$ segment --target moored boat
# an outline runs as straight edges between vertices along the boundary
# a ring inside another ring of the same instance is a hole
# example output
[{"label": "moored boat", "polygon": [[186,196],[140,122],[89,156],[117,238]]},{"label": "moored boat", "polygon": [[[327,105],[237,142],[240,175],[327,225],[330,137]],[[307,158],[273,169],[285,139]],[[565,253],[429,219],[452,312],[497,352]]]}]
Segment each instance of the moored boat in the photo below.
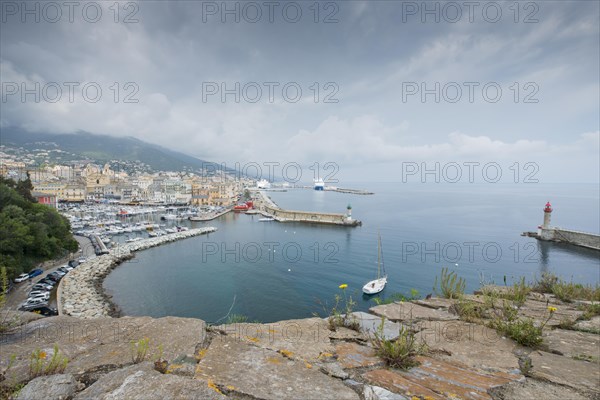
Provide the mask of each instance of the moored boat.
[{"label": "moored boat", "polygon": [[372,294],[376,294],[382,291],[387,283],[387,275],[385,271],[381,246],[381,238],[379,235],[378,240],[378,256],[377,279],[367,282],[363,287],[363,293],[370,295]]}]

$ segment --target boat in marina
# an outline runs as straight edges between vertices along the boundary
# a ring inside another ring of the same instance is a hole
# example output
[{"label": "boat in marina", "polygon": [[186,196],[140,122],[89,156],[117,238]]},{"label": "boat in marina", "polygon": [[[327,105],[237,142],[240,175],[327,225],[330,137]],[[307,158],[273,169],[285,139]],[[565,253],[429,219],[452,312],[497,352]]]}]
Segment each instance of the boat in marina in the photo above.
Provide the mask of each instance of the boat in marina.
[{"label": "boat in marina", "polygon": [[264,217],[266,218],[261,218],[257,220],[260,222],[267,222],[274,221],[274,218],[270,217]]},{"label": "boat in marina", "polygon": [[234,212],[237,212],[248,211],[248,210],[253,208],[253,202],[249,201],[248,201],[245,203],[238,204],[233,208]]},{"label": "boat in marina", "polygon": [[363,286],[363,293],[370,295],[379,293],[384,289],[387,282],[387,275],[385,271],[383,260],[382,250],[381,245],[381,238],[379,234],[378,239],[378,251],[377,274],[377,279],[370,281]]}]

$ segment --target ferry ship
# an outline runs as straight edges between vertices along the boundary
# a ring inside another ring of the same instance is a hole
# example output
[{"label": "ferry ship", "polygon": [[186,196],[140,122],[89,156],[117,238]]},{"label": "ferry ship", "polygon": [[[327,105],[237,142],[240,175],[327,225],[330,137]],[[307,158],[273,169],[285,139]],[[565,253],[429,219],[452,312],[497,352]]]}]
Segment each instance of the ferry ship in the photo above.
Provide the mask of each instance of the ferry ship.
[{"label": "ferry ship", "polygon": [[257,181],[257,189],[270,189],[271,187],[271,186],[270,182],[264,179]]},{"label": "ferry ship", "polygon": [[324,183],[323,179],[319,178],[314,180],[314,190],[323,191],[324,189]]}]

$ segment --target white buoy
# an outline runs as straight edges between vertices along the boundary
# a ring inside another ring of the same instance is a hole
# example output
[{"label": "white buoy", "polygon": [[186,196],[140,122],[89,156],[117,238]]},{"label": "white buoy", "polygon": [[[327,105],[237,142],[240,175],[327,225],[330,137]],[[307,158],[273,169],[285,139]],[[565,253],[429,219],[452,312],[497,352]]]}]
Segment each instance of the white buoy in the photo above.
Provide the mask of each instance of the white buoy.
[{"label": "white buoy", "polygon": [[291,272],[291,269],[288,269],[288,272]]},{"label": "white buoy", "polygon": [[455,265],[456,266],[458,266],[457,262]]}]

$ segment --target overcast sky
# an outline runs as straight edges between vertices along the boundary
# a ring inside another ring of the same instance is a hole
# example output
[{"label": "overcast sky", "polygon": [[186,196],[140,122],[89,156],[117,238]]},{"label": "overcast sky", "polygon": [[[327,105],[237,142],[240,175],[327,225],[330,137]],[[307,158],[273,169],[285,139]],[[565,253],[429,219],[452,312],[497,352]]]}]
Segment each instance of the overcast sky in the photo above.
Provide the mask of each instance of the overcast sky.
[{"label": "overcast sky", "polygon": [[[548,1],[526,2],[477,2],[471,9],[463,2],[427,2],[428,9],[439,9],[439,15],[425,13],[424,2],[378,1],[298,2],[228,2],[225,10],[222,2],[180,1],[121,2],[118,12],[113,2],[75,3],[71,11],[65,3],[27,2],[28,14],[21,2],[2,2],[0,63],[2,84],[1,127],[18,126],[32,131],[69,133],[80,130],[117,136],[131,136],[211,161],[232,163],[297,162],[305,166],[318,162],[336,162],[342,180],[399,180],[403,164],[466,162],[499,162],[505,175],[516,161],[523,175],[534,170],[523,167],[529,161],[540,168],[534,174],[543,181],[599,181],[599,109],[600,10],[598,1]],[[31,93],[22,97],[23,84],[34,91],[39,82],[39,103]],[[67,82],[78,82],[71,100]],[[97,102],[92,102],[97,87],[103,91]],[[223,100],[221,86],[230,90]],[[55,86],[63,88],[59,97]],[[430,90],[423,99],[422,89]]]}]

